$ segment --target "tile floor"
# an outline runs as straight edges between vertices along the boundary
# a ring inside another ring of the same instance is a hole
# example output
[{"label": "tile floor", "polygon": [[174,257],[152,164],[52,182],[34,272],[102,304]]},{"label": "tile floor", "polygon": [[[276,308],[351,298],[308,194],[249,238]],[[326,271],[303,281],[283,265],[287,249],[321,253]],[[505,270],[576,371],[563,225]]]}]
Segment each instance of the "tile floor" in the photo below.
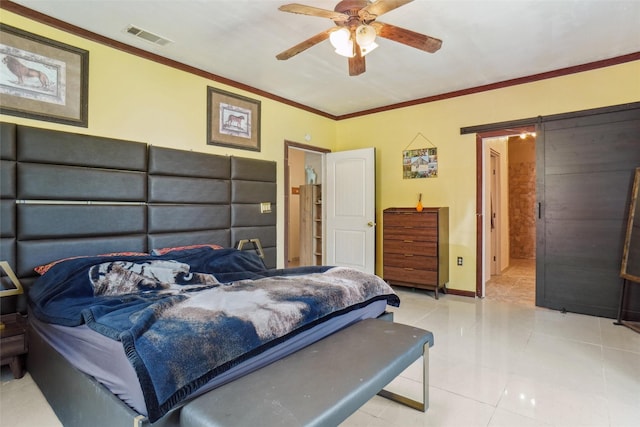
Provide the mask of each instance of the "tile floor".
[{"label": "tile floor", "polygon": [[[434,332],[435,344],[430,353],[430,409],[422,413],[376,396],[343,423],[343,427],[370,426],[524,426],[638,426],[640,418],[640,334],[622,326],[613,326],[613,320],[537,308],[521,299],[507,301],[489,293],[490,285],[485,300],[444,294],[437,302],[431,293],[397,288],[402,301],[401,309],[393,309],[396,322],[411,324]],[[23,379],[13,380],[4,368],[0,393],[0,426],[24,427],[29,426],[52,427],[60,424],[28,374]],[[421,361],[417,361],[389,386],[390,390],[420,399]],[[525,275],[514,264],[510,274]]]},{"label": "tile floor", "polygon": [[527,305],[531,307],[535,306],[535,259],[511,259],[509,266],[499,275],[492,276],[490,280],[485,285],[485,297],[493,301],[501,301],[510,303]]}]

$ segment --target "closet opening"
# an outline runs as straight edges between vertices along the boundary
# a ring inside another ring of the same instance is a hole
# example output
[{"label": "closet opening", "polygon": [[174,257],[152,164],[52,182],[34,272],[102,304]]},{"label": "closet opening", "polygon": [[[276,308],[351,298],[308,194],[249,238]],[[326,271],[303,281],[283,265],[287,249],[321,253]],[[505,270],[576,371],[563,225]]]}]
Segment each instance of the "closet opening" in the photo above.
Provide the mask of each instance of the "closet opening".
[{"label": "closet opening", "polygon": [[[309,265],[319,265],[322,261],[322,240],[316,236],[322,236],[322,221],[317,221],[319,212],[309,209],[305,209],[302,198],[306,196],[311,179],[316,192],[321,191],[324,175],[324,156],[329,150],[285,140],[284,154],[285,164],[285,209],[285,246],[284,250],[285,268]],[[308,230],[316,230],[315,239],[307,238]],[[304,226],[311,223],[311,228]]]}]

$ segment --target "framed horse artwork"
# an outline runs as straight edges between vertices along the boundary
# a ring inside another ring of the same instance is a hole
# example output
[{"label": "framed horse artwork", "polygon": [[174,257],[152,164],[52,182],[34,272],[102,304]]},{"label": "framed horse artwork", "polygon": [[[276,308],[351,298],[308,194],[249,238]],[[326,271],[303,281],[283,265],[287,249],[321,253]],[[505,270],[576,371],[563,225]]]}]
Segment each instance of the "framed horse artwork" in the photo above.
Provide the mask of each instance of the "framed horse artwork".
[{"label": "framed horse artwork", "polygon": [[211,87],[207,87],[207,145],[218,145],[247,150],[260,151],[260,115],[261,101],[253,99]]}]

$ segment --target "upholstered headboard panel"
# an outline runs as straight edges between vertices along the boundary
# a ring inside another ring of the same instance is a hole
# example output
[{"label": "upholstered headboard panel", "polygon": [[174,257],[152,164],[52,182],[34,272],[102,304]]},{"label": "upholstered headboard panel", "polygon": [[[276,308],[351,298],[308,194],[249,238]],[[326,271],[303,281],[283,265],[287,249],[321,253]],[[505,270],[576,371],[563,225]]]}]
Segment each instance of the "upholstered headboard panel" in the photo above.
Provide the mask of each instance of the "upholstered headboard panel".
[{"label": "upholstered headboard panel", "polygon": [[[214,155],[151,146],[141,143],[34,128],[7,123],[0,123],[1,192],[0,197],[0,260],[7,260],[26,287],[35,279],[34,267],[65,257],[121,251],[148,252],[155,248],[203,243],[214,243],[234,247],[239,239],[260,238],[266,253],[265,264],[269,267],[276,267],[276,167],[275,162]],[[271,202],[272,213],[260,213],[260,202]]]},{"label": "upholstered headboard panel", "polygon": [[[276,217],[275,213],[276,195],[276,163],[267,161],[236,157],[231,157],[231,238],[234,245],[241,240],[256,238],[260,239],[265,255],[265,265],[276,267]],[[261,213],[260,203],[271,203],[272,213]]]},{"label": "upholstered headboard panel", "polygon": [[[0,126],[0,260],[4,260],[14,267],[15,263],[15,258],[17,233],[16,220],[16,163],[15,126]],[[13,304],[14,306],[17,298],[13,297],[0,298],[0,313],[11,312],[6,308]],[[3,271],[0,275],[0,283],[3,289],[8,289],[12,287],[6,275],[5,276]]]},{"label": "upholstered headboard panel", "polygon": [[260,204],[266,202],[276,205],[276,162],[237,157],[221,156],[157,147],[149,147],[149,248],[158,248],[183,244],[216,243],[225,246],[235,246],[242,239],[260,238],[265,254],[265,264],[272,268],[276,266],[276,212],[261,213]]},{"label": "upholstered headboard panel", "polygon": [[17,156],[17,245],[16,274],[20,277],[33,276],[33,267],[64,257],[101,253],[121,250],[142,251],[146,250],[146,175],[147,155],[146,144],[18,126],[16,134]]},{"label": "upholstered headboard panel", "polygon": [[150,146],[149,179],[149,249],[185,244],[215,243],[225,246],[231,246],[230,231],[230,162],[228,157],[204,154]]}]

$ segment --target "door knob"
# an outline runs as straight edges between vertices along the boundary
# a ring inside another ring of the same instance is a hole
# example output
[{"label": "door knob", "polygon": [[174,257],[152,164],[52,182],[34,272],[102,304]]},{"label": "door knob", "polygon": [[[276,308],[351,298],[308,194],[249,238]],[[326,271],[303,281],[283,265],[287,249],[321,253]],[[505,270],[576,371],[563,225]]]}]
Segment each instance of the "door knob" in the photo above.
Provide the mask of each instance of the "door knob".
[{"label": "door knob", "polygon": [[375,222],[370,221],[367,223],[368,227],[374,227],[376,225]]}]

